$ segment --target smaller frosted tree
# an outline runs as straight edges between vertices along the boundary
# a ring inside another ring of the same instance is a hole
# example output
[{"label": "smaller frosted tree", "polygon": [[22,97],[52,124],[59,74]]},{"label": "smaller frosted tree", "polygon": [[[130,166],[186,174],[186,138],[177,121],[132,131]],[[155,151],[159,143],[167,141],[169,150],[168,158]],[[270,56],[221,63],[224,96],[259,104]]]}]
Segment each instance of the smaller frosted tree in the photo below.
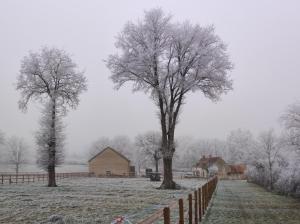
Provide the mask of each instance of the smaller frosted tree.
[{"label": "smaller frosted tree", "polygon": [[159,161],[162,157],[161,152],[161,137],[160,133],[156,132],[147,132],[147,133],[139,135],[136,138],[135,143],[138,149],[143,152],[144,155],[154,161],[155,163],[156,172],[158,172],[158,165]]},{"label": "smaller frosted tree", "polygon": [[75,109],[79,103],[79,96],[82,92],[87,90],[86,79],[84,76],[82,71],[78,71],[77,66],[65,51],[55,48],[49,48],[45,47],[39,53],[31,53],[23,59],[21,66],[20,73],[18,77],[16,89],[21,92],[21,97],[19,104],[20,109],[26,110],[30,100],[46,103],[52,106],[47,106],[50,116],[50,125],[48,140],[49,140],[45,147],[48,151],[48,187],[56,187],[55,168],[57,152],[57,141],[56,132],[57,126],[56,122],[58,117],[57,111],[63,112],[65,114],[68,108]]},{"label": "smaller frosted tree", "polygon": [[9,138],[6,143],[7,149],[8,162],[13,165],[17,176],[21,167],[25,162],[26,164],[26,156],[28,151],[28,147],[26,143],[25,143],[23,139],[15,136],[14,136],[10,138]]}]

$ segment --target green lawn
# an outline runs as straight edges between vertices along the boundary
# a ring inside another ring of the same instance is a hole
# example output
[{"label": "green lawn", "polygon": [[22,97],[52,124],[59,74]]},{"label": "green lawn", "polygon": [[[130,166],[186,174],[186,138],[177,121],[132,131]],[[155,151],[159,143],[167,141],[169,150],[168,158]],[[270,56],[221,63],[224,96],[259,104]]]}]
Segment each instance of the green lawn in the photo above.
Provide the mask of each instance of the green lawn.
[{"label": "green lawn", "polygon": [[218,185],[217,191],[212,202],[212,207],[208,210],[203,223],[208,224],[275,224],[300,224],[300,201],[295,199],[290,198],[271,193],[260,187],[254,184],[248,183],[245,181],[220,181]]}]

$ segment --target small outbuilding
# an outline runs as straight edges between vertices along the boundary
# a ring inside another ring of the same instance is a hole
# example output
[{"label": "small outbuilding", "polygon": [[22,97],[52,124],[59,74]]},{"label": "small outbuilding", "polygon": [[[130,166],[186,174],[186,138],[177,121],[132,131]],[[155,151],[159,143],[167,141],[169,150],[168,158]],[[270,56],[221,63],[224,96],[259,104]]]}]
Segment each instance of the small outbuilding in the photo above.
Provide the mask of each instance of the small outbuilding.
[{"label": "small outbuilding", "polygon": [[92,173],[97,176],[132,176],[132,170],[134,173],[134,167],[130,167],[130,160],[123,155],[121,153],[110,147],[107,147],[93,157],[88,161],[89,165],[89,172]]}]

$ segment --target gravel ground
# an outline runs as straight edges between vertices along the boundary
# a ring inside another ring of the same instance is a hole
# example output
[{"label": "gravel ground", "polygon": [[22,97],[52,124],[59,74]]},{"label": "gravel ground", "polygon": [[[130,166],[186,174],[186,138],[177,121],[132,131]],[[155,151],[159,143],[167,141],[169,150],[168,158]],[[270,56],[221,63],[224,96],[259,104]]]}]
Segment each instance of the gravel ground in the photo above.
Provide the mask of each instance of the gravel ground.
[{"label": "gravel ground", "polygon": [[217,193],[214,197],[211,208],[209,209],[204,221],[203,224],[300,224],[300,201],[295,199],[282,196],[271,193],[254,184],[248,183],[245,181],[221,181],[218,186]]},{"label": "gravel ground", "polygon": [[124,178],[76,178],[74,179],[66,179],[58,181],[59,187],[55,188],[49,188],[40,183],[0,186],[0,223],[11,224],[43,223],[72,224],[82,223],[87,224],[101,223],[108,224],[118,215],[125,215],[134,223],[174,200],[180,197],[185,196],[193,189],[204,183],[197,179],[188,179],[176,180],[177,183],[185,187],[185,189],[173,191],[155,189],[161,184],[151,182],[147,179],[137,178],[128,179]]}]

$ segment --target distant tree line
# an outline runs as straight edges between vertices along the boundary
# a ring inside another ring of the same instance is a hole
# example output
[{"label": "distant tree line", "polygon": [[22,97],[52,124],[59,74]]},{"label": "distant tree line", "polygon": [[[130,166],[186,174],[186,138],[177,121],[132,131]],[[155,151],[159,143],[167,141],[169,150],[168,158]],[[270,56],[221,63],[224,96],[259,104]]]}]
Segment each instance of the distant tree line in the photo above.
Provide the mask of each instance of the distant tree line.
[{"label": "distant tree line", "polygon": [[[300,108],[299,104],[292,104],[281,117],[281,122],[284,128],[281,133],[277,133],[272,129],[263,131],[256,137],[248,130],[237,129],[230,132],[225,140],[215,139],[195,139],[189,136],[179,136],[176,140],[176,145],[177,149],[174,158],[174,169],[190,170],[202,156],[220,156],[227,162],[231,164],[246,164],[248,180],[258,184],[271,191],[293,196],[300,197],[300,123]],[[120,136],[110,139],[103,137],[91,145],[91,155],[109,145],[124,153],[135,163],[138,173],[142,169],[156,167],[160,166],[158,171],[162,171],[161,163],[159,163],[161,156],[159,155],[161,138],[158,132],[152,131],[137,135],[134,141],[125,136]]]}]

